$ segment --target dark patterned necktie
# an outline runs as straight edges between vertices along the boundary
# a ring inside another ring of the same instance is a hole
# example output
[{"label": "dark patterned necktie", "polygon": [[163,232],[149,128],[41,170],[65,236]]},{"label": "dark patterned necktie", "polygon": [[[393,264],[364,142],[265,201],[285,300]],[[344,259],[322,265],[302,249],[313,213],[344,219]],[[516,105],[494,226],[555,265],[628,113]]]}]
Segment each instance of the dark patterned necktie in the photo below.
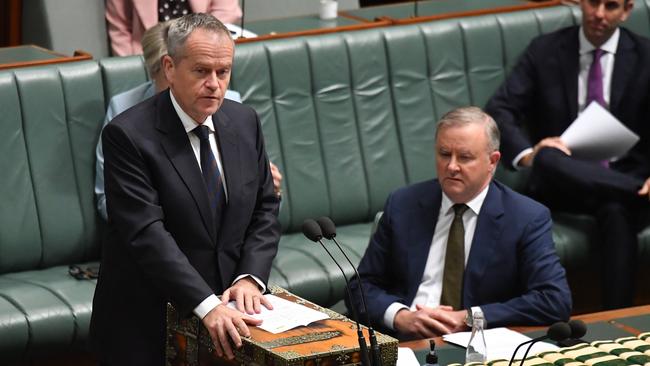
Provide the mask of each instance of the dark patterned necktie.
[{"label": "dark patterned necktie", "polygon": [[193,131],[200,141],[200,156],[202,173],[206,186],[211,210],[216,224],[220,224],[221,209],[225,203],[225,193],[223,189],[223,185],[220,172],[218,168],[216,159],[212,151],[209,140],[210,131],[208,126],[200,125],[193,129]]},{"label": "dark patterned necktie", "polygon": [[189,4],[188,0],[159,0],[158,3],[159,22],[162,22],[181,17],[192,12]]},{"label": "dark patterned necktie", "polygon": [[587,106],[593,101],[598,102],[602,107],[607,108],[604,97],[603,88],[603,74],[600,60],[604,52],[602,49],[597,49],[593,51],[593,60],[589,70],[587,86],[587,97],[585,106]]},{"label": "dark patterned necktie", "polygon": [[462,218],[464,213],[469,207],[464,204],[456,204],[453,206],[454,212],[454,217],[449,232],[448,237],[443,276],[443,284],[440,304],[452,306],[456,310],[460,310],[463,278],[465,264],[464,241],[465,232]]},{"label": "dark patterned necktie", "polygon": [[[603,81],[603,74],[600,60],[604,53],[603,49],[595,49],[593,52],[593,60],[589,70],[587,86],[587,94],[585,106],[589,106],[592,101],[599,103],[603,108],[607,108],[607,106],[604,98]],[[609,160],[604,160],[599,163],[604,167],[609,168]]]}]

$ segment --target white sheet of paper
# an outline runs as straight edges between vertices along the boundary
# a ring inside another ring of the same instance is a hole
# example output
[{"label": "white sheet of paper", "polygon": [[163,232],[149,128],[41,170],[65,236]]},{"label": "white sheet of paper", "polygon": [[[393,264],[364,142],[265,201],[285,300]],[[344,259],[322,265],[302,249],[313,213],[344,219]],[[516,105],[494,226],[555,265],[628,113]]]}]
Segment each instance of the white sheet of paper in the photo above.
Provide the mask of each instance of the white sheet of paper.
[{"label": "white sheet of paper", "polygon": [[630,130],[617,119],[611,113],[596,102],[592,102],[561,135],[561,139],[569,148],[572,152],[572,155],[578,158],[597,161],[608,160],[624,155],[633,146],[637,143],[640,137]]},{"label": "white sheet of paper", "polygon": [[[281,298],[271,294],[265,295],[265,298],[271,302],[274,310],[269,310],[263,306],[261,313],[250,316],[264,321],[259,327],[260,328],[274,334],[280,333],[294,328],[300,326],[305,326],[313,322],[330,318],[327,314],[318,311],[307,307]],[[227,305],[234,309],[236,309],[234,300]]]},{"label": "white sheet of paper", "polygon": [[419,362],[413,351],[409,348],[402,347],[398,347],[398,356],[396,366],[420,366]]},{"label": "white sheet of paper", "polygon": [[[520,333],[506,328],[494,328],[485,330],[484,331],[486,343],[488,360],[503,359],[510,360],[514,351],[519,344],[532,339]],[[466,347],[469,341],[472,332],[459,332],[446,335],[442,338],[447,342]],[[540,352],[554,350],[558,350],[557,346],[544,342],[536,342],[527,356],[535,355]],[[517,353],[516,358],[522,358],[528,345],[521,347]]]},{"label": "white sheet of paper", "polygon": [[254,38],[258,35],[246,29],[243,29],[239,26],[234,24],[228,23],[223,24],[225,25],[230,32],[233,39],[237,39],[241,37],[246,38]]}]

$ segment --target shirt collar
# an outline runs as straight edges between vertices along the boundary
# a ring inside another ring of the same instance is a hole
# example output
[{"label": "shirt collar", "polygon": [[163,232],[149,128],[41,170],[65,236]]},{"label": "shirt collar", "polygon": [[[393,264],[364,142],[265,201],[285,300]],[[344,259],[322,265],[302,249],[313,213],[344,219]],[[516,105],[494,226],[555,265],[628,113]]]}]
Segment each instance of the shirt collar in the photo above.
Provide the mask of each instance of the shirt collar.
[{"label": "shirt collar", "polygon": [[[170,95],[173,106],[183,125],[186,132],[187,133],[191,132],[193,129],[199,125],[199,123],[193,120],[180,106],[174,96],[170,88]],[[211,132],[214,132],[214,126],[211,114],[200,124],[207,126]]]},{"label": "shirt collar", "polygon": [[[620,36],[620,30],[621,29],[617,28],[610,38],[599,48],[608,53],[616,54],[618,43]],[[588,54],[597,48],[589,42],[584,33],[584,27],[580,26],[579,39],[580,55]]]},{"label": "shirt collar", "polygon": [[[470,201],[465,203],[474,214],[478,215],[480,211],[485,199],[491,184],[488,184],[483,190]],[[441,213],[446,214],[451,213],[454,203],[448,198],[444,192],[442,192]]]}]

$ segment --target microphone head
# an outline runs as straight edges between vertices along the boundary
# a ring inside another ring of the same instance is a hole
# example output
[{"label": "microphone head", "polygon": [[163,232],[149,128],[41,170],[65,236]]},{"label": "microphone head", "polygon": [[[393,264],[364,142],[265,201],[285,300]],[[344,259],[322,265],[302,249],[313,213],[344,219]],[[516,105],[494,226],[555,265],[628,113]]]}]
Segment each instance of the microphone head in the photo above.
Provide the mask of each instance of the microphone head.
[{"label": "microphone head", "polygon": [[316,220],[322,231],[323,237],[330,239],[330,240],[336,236],[336,227],[334,223],[329,217],[325,216],[321,217]]},{"label": "microphone head", "polygon": [[556,342],[562,341],[567,339],[572,336],[572,331],[570,326],[565,322],[557,322],[550,326],[547,331],[547,337]]},{"label": "microphone head", "polygon": [[577,339],[582,337],[586,334],[587,330],[586,324],[583,321],[575,319],[576,320],[569,320],[568,324],[571,330],[571,334],[570,337],[572,339]]},{"label": "microphone head", "polygon": [[318,242],[322,239],[323,235],[320,227],[316,221],[312,219],[307,219],[303,221],[302,227],[302,231],[305,236],[310,240],[314,242]]}]

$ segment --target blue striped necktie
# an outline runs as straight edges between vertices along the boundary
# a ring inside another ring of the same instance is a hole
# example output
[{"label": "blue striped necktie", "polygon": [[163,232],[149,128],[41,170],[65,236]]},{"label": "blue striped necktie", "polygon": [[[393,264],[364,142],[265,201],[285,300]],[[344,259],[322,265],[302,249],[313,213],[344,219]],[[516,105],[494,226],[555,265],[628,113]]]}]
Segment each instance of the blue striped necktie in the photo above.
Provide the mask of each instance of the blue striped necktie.
[{"label": "blue striped necktie", "polygon": [[221,206],[225,204],[225,193],[223,189],[223,184],[216,160],[211,148],[209,140],[209,127],[202,125],[198,125],[193,131],[200,141],[200,157],[202,174],[206,185],[210,207],[217,225],[220,221]]}]

